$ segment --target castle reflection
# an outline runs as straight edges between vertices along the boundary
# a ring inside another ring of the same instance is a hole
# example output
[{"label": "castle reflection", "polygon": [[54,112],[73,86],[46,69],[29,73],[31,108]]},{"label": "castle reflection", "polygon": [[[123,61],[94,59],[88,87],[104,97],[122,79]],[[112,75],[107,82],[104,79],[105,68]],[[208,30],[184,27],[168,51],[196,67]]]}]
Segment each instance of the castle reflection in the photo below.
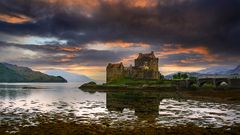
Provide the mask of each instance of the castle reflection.
[{"label": "castle reflection", "polygon": [[31,93],[31,89],[21,89],[26,86],[22,85],[0,85],[0,99],[7,99],[14,100],[18,98],[24,98],[28,97]]},{"label": "castle reflection", "polygon": [[123,108],[124,110],[126,108],[135,110],[135,114],[138,118],[140,120],[144,120],[153,121],[158,117],[159,113],[159,108],[160,102],[162,99],[159,93],[149,92],[138,92],[130,91],[128,92],[107,92],[106,101],[106,105],[108,110],[110,111],[114,111],[123,112]]}]

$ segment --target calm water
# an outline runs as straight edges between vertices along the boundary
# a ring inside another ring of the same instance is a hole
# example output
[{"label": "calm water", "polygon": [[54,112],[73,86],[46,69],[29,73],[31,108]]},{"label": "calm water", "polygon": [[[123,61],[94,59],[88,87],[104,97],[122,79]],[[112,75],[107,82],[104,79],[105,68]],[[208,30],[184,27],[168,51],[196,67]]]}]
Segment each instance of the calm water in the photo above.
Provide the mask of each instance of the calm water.
[{"label": "calm water", "polygon": [[[40,122],[34,120],[36,114],[52,115],[55,114],[66,116],[68,117],[62,120],[66,121],[70,120],[78,122],[86,122],[103,123],[107,122],[112,126],[123,126],[139,123],[143,125],[146,124],[152,124],[162,126],[175,126],[173,125],[192,123],[201,126],[209,126],[220,127],[226,125],[232,125],[240,122],[240,105],[234,104],[229,104],[205,102],[193,100],[186,100],[179,98],[175,99],[165,93],[155,92],[115,92],[89,93],[78,89],[79,84],[74,83],[60,84],[29,84],[0,84],[0,117],[1,123],[9,123],[13,122],[21,124],[21,120],[28,121],[28,125],[36,125]],[[37,87],[38,89],[31,88],[24,89],[24,87]]]}]

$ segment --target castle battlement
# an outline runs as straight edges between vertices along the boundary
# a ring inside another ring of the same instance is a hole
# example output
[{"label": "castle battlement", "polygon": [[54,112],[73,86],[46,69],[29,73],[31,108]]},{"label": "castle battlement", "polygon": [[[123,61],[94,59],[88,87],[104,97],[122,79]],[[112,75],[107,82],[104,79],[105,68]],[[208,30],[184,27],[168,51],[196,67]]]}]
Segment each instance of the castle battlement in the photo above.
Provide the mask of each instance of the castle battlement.
[{"label": "castle battlement", "polygon": [[157,80],[160,79],[160,75],[161,75],[159,71],[158,64],[159,59],[156,57],[155,56],[153,51],[150,53],[145,54],[139,53],[139,55],[134,61],[134,66],[130,65],[129,67],[123,67],[125,66],[121,63],[114,63],[116,64],[109,63],[107,66],[106,73],[107,73],[106,77],[107,79],[107,83],[124,77],[135,79],[153,80]]}]

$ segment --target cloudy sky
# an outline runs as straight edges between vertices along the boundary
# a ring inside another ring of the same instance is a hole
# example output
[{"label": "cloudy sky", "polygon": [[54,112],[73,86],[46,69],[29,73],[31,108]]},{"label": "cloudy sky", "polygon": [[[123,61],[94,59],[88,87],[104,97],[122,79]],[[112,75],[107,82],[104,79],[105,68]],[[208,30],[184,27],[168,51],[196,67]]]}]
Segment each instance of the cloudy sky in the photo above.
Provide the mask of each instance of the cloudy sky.
[{"label": "cloudy sky", "polygon": [[131,64],[139,52],[147,53],[153,50],[160,59],[159,66],[160,70],[164,75],[178,71],[195,71],[214,66],[234,66],[240,64],[240,0],[0,0],[0,62],[6,62],[23,66],[27,66],[40,71],[44,71],[52,69],[60,69],[80,74],[84,74],[98,80],[105,80],[105,66],[110,62],[118,62],[123,61],[125,65]]}]

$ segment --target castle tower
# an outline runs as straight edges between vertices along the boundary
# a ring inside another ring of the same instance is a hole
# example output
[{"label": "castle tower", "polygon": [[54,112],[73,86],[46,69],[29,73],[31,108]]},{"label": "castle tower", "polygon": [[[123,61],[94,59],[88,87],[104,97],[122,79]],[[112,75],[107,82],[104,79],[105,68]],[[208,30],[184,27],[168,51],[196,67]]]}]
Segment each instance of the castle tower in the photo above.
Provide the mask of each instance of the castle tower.
[{"label": "castle tower", "polygon": [[158,58],[156,58],[153,51],[150,53],[145,54],[139,53],[139,55],[137,59],[135,59],[135,64],[136,72],[134,74],[135,78],[139,79],[143,79],[156,80],[160,78],[160,75],[158,65]]},{"label": "castle tower", "polygon": [[158,58],[156,58],[153,51],[151,53],[145,54],[139,53],[139,55],[137,59],[135,59],[135,67],[144,67],[150,70],[157,71],[159,70],[158,65],[158,60],[159,62]]},{"label": "castle tower", "polygon": [[124,77],[124,67],[122,63],[113,64],[109,63],[106,69],[106,82],[108,83],[118,79]]}]

